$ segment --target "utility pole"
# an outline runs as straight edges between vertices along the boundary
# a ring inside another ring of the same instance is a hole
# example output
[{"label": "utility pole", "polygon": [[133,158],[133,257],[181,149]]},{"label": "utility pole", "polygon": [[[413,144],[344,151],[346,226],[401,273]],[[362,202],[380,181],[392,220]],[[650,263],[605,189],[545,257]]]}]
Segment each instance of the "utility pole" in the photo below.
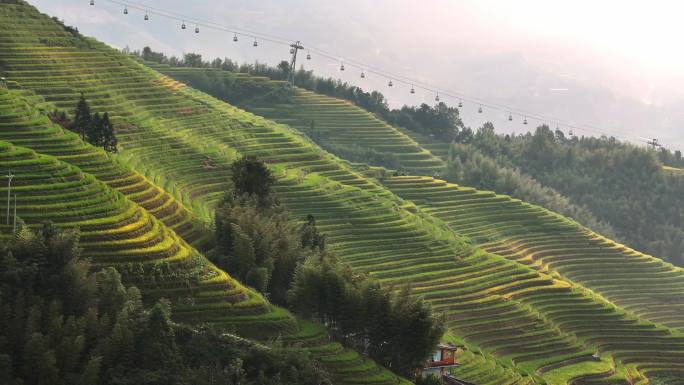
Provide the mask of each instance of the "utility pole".
[{"label": "utility pole", "polygon": [[7,211],[6,224],[9,225],[10,210],[11,200],[11,182],[14,176],[10,170],[6,176],[4,177],[8,178],[8,183],[7,204]]},{"label": "utility pole", "polygon": [[290,45],[291,49],[290,51],[292,55],[290,63],[290,68],[289,79],[288,79],[293,89],[294,87],[295,76],[296,64],[297,54],[299,50],[304,48],[300,43],[300,41],[296,41],[296,42]]}]

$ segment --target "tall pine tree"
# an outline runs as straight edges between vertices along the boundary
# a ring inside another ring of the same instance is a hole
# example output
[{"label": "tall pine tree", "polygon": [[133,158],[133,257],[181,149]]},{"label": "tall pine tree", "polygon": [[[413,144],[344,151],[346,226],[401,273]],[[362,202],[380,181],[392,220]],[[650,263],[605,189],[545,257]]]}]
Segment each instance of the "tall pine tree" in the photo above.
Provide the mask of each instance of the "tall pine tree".
[{"label": "tall pine tree", "polygon": [[71,130],[79,134],[83,140],[95,146],[104,148],[105,151],[114,153],[118,151],[118,142],[108,113],[106,111],[102,117],[99,113],[91,114],[90,107],[82,92],[76,107],[73,122],[71,126]]},{"label": "tall pine tree", "polygon": [[90,124],[86,129],[86,140],[94,146],[99,147],[103,146],[103,134],[102,136],[103,120],[99,113],[95,113],[92,117]]},{"label": "tall pine tree", "polygon": [[72,129],[74,131],[81,135],[82,140],[86,140],[87,131],[92,124],[92,117],[89,105],[87,102],[83,93],[82,92],[76,107]]},{"label": "tall pine tree", "polygon": [[101,125],[102,145],[105,151],[112,153],[118,152],[118,147],[117,149],[118,142],[114,132],[114,128],[110,120],[107,112],[105,112],[102,118]]}]

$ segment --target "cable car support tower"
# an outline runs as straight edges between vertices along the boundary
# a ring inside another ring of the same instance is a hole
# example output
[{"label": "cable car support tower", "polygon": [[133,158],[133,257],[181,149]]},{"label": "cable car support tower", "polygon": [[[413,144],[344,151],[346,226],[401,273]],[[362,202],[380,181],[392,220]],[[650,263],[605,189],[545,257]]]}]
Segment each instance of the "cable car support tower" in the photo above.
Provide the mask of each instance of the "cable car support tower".
[{"label": "cable car support tower", "polygon": [[290,69],[288,77],[288,81],[293,89],[294,89],[296,62],[298,51],[304,48],[301,44],[300,41],[296,41],[296,42],[290,45],[290,52],[292,55],[290,63]]}]

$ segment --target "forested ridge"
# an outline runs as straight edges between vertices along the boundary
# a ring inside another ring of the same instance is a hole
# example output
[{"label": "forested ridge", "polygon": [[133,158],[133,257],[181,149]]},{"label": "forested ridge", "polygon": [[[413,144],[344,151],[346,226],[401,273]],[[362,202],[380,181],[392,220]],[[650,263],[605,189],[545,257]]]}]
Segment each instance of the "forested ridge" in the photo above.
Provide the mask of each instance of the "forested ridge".
[{"label": "forested ridge", "polygon": [[665,258],[684,267],[684,201],[681,196],[684,189],[684,179],[681,175],[663,170],[663,164],[681,165],[681,153],[662,150],[657,151],[605,137],[600,138],[569,136],[560,131],[554,131],[546,126],[540,126],[533,134],[509,135],[497,135],[488,127],[482,128],[469,145],[473,150],[456,145],[451,148],[455,158],[449,167],[458,168],[455,161],[456,157],[469,159],[481,154],[495,160],[499,166],[518,169],[543,184],[563,193],[574,202],[590,209],[597,218],[608,223],[615,229],[617,236],[631,246],[657,256]]}]

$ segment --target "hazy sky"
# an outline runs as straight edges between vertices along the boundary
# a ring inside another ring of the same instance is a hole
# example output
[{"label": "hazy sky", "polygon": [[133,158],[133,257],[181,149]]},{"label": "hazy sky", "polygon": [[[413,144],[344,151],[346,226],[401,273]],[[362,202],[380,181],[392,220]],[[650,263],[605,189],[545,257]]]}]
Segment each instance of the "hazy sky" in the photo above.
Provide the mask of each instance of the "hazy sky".
[{"label": "hazy sky", "polygon": [[[168,0],[162,1],[140,0],[136,3],[157,7],[229,26],[301,41],[335,54],[465,95],[553,117],[584,126],[600,127],[602,132],[628,138],[657,137],[672,147],[684,148],[684,51],[681,40],[684,35],[684,1],[575,0],[571,1],[530,0],[412,0],[226,0]],[[96,0],[96,6],[90,7],[87,0],[28,0],[42,11],[59,17],[82,31],[114,46],[139,49],[146,45],[173,54],[196,52],[210,58],[218,56],[251,62],[256,60],[274,63],[288,57],[287,47],[262,42],[256,49],[246,37],[235,45],[227,33],[202,29],[200,34],[180,30],[178,23],[152,14],[150,22],[144,22],[142,12],[133,9],[124,17],[122,7],[105,0]],[[357,69],[348,66],[345,72],[339,72],[339,61],[315,56],[304,65],[322,75],[339,77],[366,88],[380,88],[393,105],[433,102],[434,94],[418,90],[414,96],[408,93],[409,86],[398,84],[390,90],[386,85],[387,79],[370,75],[363,82]],[[484,114],[476,114],[477,106],[466,104],[462,114],[467,124],[475,127],[491,119],[500,130],[520,132],[531,127],[505,121],[507,113],[485,108]],[[445,100],[456,105],[457,100]]]}]

